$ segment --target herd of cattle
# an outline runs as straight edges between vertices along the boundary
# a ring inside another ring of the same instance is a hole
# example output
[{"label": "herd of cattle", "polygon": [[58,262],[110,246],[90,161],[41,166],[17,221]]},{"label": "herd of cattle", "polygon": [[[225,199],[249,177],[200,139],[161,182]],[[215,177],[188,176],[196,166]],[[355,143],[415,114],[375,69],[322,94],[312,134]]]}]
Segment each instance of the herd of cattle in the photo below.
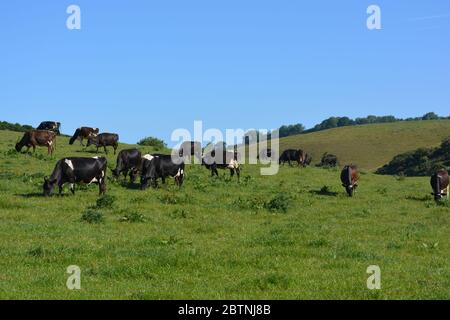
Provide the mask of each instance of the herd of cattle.
[{"label": "herd of cattle", "polygon": [[[234,153],[224,150],[214,150],[204,153],[200,142],[184,142],[177,154],[168,155],[162,154],[143,154],[137,149],[129,149],[120,151],[117,158],[116,168],[112,172],[115,178],[122,176],[129,177],[133,184],[140,175],[141,189],[146,189],[151,185],[156,188],[159,178],[164,183],[168,177],[174,178],[176,185],[181,187],[183,183],[185,174],[185,156],[196,157],[210,171],[212,176],[219,175],[217,169],[229,169],[232,178],[236,174],[239,181],[241,171],[240,164],[240,155],[235,147]],[[45,179],[43,188],[45,196],[50,196],[57,185],[61,194],[65,184],[70,184],[70,191],[75,194],[75,184],[99,184],[99,195],[106,194],[107,159],[103,157],[84,158],[76,157],[62,159],[58,161],[51,176]],[[48,155],[52,155],[56,148],[56,136],[60,134],[61,123],[48,121],[42,123],[37,129],[25,133],[21,140],[15,145],[18,153],[25,147],[34,149],[38,146],[48,147]],[[82,127],[76,130],[69,142],[71,146],[78,139],[83,147],[83,140],[87,140],[86,148],[93,144],[98,150],[102,147],[107,155],[107,147],[112,147],[115,155],[119,145],[119,134],[101,133],[98,128]],[[431,184],[435,201],[449,196],[449,176],[447,170],[443,169],[431,176]],[[344,166],[341,172],[341,182],[348,195],[352,197],[357,188],[360,175],[357,167],[353,164]],[[311,164],[312,159],[310,155],[302,150],[287,149],[283,152],[278,159],[280,165],[287,163],[291,166],[293,162],[305,167]],[[320,163],[324,166],[338,166],[336,155],[325,154]],[[266,160],[275,159],[277,155],[269,148],[260,153],[258,158]]]}]

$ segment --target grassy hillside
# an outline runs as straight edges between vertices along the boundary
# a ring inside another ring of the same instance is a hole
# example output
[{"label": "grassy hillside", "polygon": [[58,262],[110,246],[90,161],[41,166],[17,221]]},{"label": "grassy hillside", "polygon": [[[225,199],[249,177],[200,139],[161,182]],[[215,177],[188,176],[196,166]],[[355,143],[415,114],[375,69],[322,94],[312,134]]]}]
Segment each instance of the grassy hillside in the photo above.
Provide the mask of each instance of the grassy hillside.
[{"label": "grassy hillside", "polygon": [[[69,146],[66,138],[59,138],[55,159],[47,157],[43,148],[35,155],[19,154],[11,150],[20,134],[2,131],[0,137],[0,299],[190,299],[450,299],[450,207],[447,201],[439,205],[432,200],[427,178],[401,178],[363,174],[357,196],[350,200],[339,183],[339,171],[315,168],[304,169],[283,167],[277,176],[260,176],[258,166],[244,166],[241,184],[223,177],[212,179],[203,167],[189,166],[184,187],[180,191],[171,182],[157,190],[140,191],[134,186],[110,182],[107,192],[117,199],[111,208],[91,209],[103,214],[103,222],[91,224],[81,220],[81,215],[96,204],[98,190],[96,186],[81,188],[74,197],[67,194],[61,197],[43,198],[41,188],[43,176],[50,174],[57,160],[65,156],[91,156],[95,154],[80,152],[79,145]],[[366,286],[368,276],[366,272],[369,265],[379,265],[382,271],[382,291],[369,291]],[[74,264],[81,268],[82,291],[68,291],[66,268]]]},{"label": "grassy hillside", "polygon": [[373,171],[389,162],[397,155],[424,147],[426,148],[438,146],[444,139],[450,137],[450,120],[439,120],[435,121],[420,121],[402,122],[345,127],[318,132],[307,134],[288,137],[281,140],[280,145],[281,150],[289,148],[301,148],[312,154],[315,162],[319,162],[324,152],[332,153],[337,155],[342,165],[348,163],[357,163],[362,169]]}]

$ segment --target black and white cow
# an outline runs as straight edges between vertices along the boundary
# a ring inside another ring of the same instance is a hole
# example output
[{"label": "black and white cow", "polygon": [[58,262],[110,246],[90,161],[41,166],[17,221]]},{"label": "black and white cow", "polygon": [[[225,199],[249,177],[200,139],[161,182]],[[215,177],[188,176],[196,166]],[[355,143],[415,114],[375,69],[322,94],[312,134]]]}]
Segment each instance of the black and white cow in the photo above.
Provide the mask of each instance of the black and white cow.
[{"label": "black and white cow", "polygon": [[61,194],[63,190],[63,186],[68,183],[70,184],[72,194],[75,194],[75,184],[90,184],[94,183],[99,185],[99,194],[101,195],[106,193],[106,181],[107,159],[103,157],[96,157],[92,158],[65,158],[59,161],[58,161],[52,174],[49,178],[45,178],[43,188],[44,196],[51,196],[55,187],[59,186],[59,194]]},{"label": "black and white cow", "polygon": [[58,135],[60,135],[61,124],[60,122],[48,121],[44,121],[38,126],[37,130],[45,130],[54,132]]},{"label": "black and white cow", "polygon": [[161,178],[164,185],[166,178],[171,177],[175,178],[175,184],[180,187],[182,186],[184,180],[185,170],[185,163],[181,157],[174,157],[170,155],[148,155],[143,157],[144,159],[142,167],[141,180],[141,189],[144,190],[148,188],[151,181],[153,187],[157,189],[157,180]]},{"label": "black and white cow", "polygon": [[240,155],[237,151],[233,152],[229,152],[222,149],[223,150],[215,150],[203,156],[202,163],[207,169],[211,171],[211,177],[219,176],[218,169],[230,169],[230,177],[233,177],[236,173],[238,181],[240,181],[240,177],[241,169],[239,161]]}]

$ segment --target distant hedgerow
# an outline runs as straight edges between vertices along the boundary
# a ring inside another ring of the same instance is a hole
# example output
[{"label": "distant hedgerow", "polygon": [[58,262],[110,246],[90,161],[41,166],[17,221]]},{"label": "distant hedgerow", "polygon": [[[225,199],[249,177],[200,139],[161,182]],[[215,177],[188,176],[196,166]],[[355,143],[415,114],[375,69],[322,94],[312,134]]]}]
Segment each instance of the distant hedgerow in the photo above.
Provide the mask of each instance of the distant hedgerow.
[{"label": "distant hedgerow", "polygon": [[163,140],[153,137],[148,137],[141,139],[138,143],[138,145],[152,147],[159,150],[167,147],[167,145]]}]

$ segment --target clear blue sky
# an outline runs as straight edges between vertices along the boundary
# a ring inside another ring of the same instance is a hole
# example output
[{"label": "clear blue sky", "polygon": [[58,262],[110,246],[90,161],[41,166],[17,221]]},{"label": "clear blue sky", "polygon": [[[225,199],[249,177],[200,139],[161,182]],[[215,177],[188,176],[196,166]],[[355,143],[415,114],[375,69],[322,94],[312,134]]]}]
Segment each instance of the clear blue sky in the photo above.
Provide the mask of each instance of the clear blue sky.
[{"label": "clear blue sky", "polygon": [[[450,0],[413,1],[405,0],[288,1],[284,0],[179,0],[163,1],[39,0],[27,1],[0,1],[0,119],[36,125],[42,120],[57,120],[63,122],[63,131],[70,134],[80,125],[98,126],[104,131],[119,133],[123,141],[135,142],[143,136],[152,135],[168,140],[174,128],[192,128],[194,120],[203,120],[206,127],[220,128],[275,128],[281,125],[300,122],[309,127],[330,116],[337,115],[351,117],[392,114],[399,117],[417,116],[431,110],[445,116],[450,114]],[[366,27],[366,9],[371,4],[380,5],[382,12],[382,31],[369,31]],[[81,6],[81,31],[66,29],[67,8],[71,3]]]}]

